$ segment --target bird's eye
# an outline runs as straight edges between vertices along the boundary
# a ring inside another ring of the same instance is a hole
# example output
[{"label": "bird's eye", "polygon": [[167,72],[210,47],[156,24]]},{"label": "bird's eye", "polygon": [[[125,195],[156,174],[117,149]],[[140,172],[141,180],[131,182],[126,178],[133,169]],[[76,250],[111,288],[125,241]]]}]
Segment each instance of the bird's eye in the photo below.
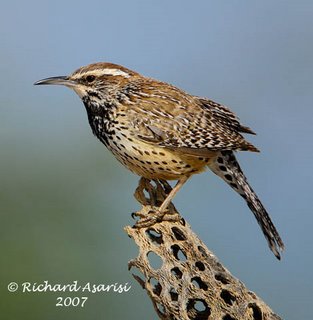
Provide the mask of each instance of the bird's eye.
[{"label": "bird's eye", "polygon": [[89,83],[93,82],[95,80],[95,76],[93,75],[89,75],[86,77],[86,81]]}]

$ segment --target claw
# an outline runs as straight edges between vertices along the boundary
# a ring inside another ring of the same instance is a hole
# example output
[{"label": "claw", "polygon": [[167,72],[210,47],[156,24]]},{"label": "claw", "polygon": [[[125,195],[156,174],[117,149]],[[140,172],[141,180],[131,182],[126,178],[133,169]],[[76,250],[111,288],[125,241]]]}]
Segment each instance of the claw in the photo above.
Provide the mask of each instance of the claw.
[{"label": "claw", "polygon": [[146,217],[146,214],[139,212],[133,212],[132,214],[131,212],[131,217],[135,220],[137,219],[135,218],[139,218],[141,219]]}]

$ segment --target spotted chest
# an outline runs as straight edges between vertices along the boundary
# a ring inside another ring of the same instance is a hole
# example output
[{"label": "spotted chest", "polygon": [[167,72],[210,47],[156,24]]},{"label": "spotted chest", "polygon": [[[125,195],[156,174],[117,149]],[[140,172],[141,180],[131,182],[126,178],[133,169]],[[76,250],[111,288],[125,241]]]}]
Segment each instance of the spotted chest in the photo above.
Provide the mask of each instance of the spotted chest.
[{"label": "spotted chest", "polygon": [[176,180],[183,176],[202,172],[210,160],[204,157],[190,157],[178,154],[170,150],[147,143],[137,139],[130,135],[128,131],[120,128],[116,128],[113,138],[108,140],[108,148],[123,165],[136,174],[147,178],[154,179]]}]

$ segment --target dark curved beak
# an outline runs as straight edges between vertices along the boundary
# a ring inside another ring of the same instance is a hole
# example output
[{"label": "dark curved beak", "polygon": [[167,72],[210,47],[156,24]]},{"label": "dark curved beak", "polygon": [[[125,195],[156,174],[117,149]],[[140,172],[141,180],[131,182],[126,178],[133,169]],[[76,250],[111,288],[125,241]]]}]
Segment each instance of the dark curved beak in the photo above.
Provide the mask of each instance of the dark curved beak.
[{"label": "dark curved beak", "polygon": [[78,84],[67,76],[58,76],[56,77],[52,77],[43,79],[38,81],[33,84],[35,85],[64,85],[69,87],[73,87]]}]

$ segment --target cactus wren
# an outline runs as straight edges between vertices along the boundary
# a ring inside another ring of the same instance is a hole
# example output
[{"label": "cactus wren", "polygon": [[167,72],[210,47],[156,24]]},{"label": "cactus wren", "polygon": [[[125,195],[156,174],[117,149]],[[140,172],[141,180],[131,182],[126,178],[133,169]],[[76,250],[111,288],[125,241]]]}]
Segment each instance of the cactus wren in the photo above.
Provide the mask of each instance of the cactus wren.
[{"label": "cactus wren", "polygon": [[179,180],[158,210],[163,213],[176,193],[189,178],[194,174],[203,172],[207,167],[226,182],[232,188],[245,199],[262,230],[270,248],[277,258],[280,259],[280,251],[284,250],[284,245],[266,210],[249,184],[234,155],[235,151],[247,151],[258,152],[258,149],[244,139],[242,133],[255,134],[251,129],[240,124],[239,120],[234,113],[224,106],[208,99],[191,95],[172,85],[149,78],[143,76],[122,66],[110,63],[94,63],[80,68],[68,76],[53,77],[41,80],[34,84],[38,85],[49,84],[64,85],[74,90],[82,100],[85,106],[90,126],[94,134],[114,155],[118,160],[130,170],[138,175],[148,179],[173,180]]}]

